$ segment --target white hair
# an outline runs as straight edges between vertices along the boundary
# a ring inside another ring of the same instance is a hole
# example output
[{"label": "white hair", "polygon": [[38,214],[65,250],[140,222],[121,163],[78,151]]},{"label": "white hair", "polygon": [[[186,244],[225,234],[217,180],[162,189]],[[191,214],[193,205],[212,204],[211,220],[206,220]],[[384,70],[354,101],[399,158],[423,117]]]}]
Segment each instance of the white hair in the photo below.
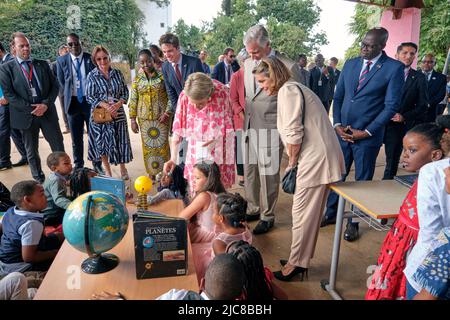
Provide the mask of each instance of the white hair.
[{"label": "white hair", "polygon": [[262,48],[267,46],[267,45],[270,41],[269,37],[268,32],[264,26],[262,25],[254,25],[248,29],[243,39],[244,46],[245,46],[251,42],[255,42]]}]

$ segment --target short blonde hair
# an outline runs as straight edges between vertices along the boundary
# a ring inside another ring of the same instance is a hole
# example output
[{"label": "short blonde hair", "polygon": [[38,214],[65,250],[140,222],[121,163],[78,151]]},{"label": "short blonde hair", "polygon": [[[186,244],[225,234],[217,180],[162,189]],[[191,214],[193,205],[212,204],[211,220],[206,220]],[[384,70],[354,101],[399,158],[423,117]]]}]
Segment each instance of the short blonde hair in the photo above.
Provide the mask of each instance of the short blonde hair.
[{"label": "short blonde hair", "polygon": [[262,74],[266,77],[270,79],[272,83],[271,87],[269,88],[271,92],[277,92],[292,76],[289,70],[282,61],[275,57],[267,57],[262,59],[261,63],[253,70],[253,74]]},{"label": "short blonde hair", "polygon": [[92,63],[93,61],[94,65],[98,65],[97,64],[95,60],[96,59],[96,55],[100,52],[104,52],[109,57],[109,61],[111,61],[111,57],[109,52],[106,48],[101,45],[97,45],[93,50],[91,55]]},{"label": "short blonde hair", "polygon": [[185,83],[184,87],[184,91],[186,95],[190,98],[194,100],[201,100],[209,98],[213,94],[214,90],[214,83],[206,74],[199,72],[196,73],[193,73],[189,75]]}]

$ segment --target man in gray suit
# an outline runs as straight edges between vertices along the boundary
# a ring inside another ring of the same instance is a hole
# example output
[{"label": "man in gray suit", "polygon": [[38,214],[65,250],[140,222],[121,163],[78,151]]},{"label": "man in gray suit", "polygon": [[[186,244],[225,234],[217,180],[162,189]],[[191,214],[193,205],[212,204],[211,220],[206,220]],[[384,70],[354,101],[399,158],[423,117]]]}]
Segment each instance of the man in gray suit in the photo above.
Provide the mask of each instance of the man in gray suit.
[{"label": "man in gray suit", "polygon": [[47,62],[45,61],[31,58],[31,47],[28,39],[24,34],[19,32],[13,34],[11,45],[16,54],[16,58],[3,65],[0,69],[0,85],[3,89],[5,98],[10,102],[10,123],[12,128],[21,130],[32,175],[35,180],[41,183],[45,181],[45,176],[41,168],[41,162],[38,149],[39,145],[39,130],[42,130],[44,136],[50,145],[52,151],[64,151],[63,137],[59,126],[57,113],[54,102],[58,94],[58,86],[54,76]]},{"label": "man in gray suit", "polygon": [[297,65],[298,69],[298,72],[300,76],[300,83],[308,87],[309,87],[309,82],[310,74],[308,70],[307,69],[307,58],[305,54],[299,54],[298,59]]},{"label": "man in gray suit", "polygon": [[268,232],[273,226],[275,217],[274,210],[278,196],[280,177],[279,173],[283,147],[277,129],[277,96],[269,96],[257,84],[252,72],[264,57],[275,56],[283,62],[291,71],[295,81],[300,82],[299,69],[294,62],[271,48],[270,41],[267,30],[261,25],[255,25],[248,30],[244,37],[244,45],[251,58],[246,60],[244,64],[244,75],[245,97],[246,102],[244,130],[245,130],[244,163],[246,197],[248,202],[247,221],[261,219],[253,231],[254,235]]}]

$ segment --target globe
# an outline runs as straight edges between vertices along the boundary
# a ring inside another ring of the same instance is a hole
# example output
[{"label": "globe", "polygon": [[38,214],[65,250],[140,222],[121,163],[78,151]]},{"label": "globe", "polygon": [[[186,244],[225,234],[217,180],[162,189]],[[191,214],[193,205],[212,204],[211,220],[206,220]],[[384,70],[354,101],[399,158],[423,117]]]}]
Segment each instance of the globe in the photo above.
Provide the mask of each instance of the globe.
[{"label": "globe", "polygon": [[66,211],[63,220],[63,231],[66,239],[72,247],[80,251],[88,254],[89,258],[82,263],[82,270],[87,273],[101,273],[111,270],[118,265],[119,260],[115,255],[103,253],[115,247],[123,238],[128,228],[129,218],[128,212],[120,199],[111,193],[99,191],[93,191],[84,194],[75,199],[69,206]]}]

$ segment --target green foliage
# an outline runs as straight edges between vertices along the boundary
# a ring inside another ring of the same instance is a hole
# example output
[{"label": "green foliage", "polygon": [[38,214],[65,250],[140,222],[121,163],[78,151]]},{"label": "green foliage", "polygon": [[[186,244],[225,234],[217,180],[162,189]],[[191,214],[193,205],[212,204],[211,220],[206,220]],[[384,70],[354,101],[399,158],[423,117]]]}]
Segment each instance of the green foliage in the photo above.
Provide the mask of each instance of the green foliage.
[{"label": "green foliage", "polygon": [[183,19],[179,19],[171,31],[177,35],[180,41],[181,45],[184,48],[189,51],[193,49],[199,49],[202,45],[203,39],[201,31],[198,27],[191,25],[192,26],[187,25]]},{"label": "green foliage", "polygon": [[[142,24],[144,16],[133,0],[88,1],[74,0],[24,0],[20,1],[3,1],[0,5],[0,39],[4,42],[8,42],[12,33],[18,31],[24,32],[29,38],[32,46],[33,56],[44,59],[54,59],[57,54],[56,50],[60,45],[65,43],[67,34],[73,32],[79,34],[82,39],[85,50],[89,52],[96,44],[101,44],[108,48],[114,56],[120,56],[129,61],[130,65],[134,65],[137,48],[143,37]],[[75,7],[75,11],[69,6],[78,6],[80,10],[79,20]]]},{"label": "green foliage", "polygon": [[419,48],[419,55],[420,59],[425,53],[434,53],[436,57],[438,70],[442,70],[445,63],[450,42],[450,2],[447,0],[425,0],[424,3],[427,7],[422,10],[421,26]]},{"label": "green foliage", "polygon": [[[327,43],[326,36],[323,32],[313,34],[312,29],[318,23],[321,9],[315,4],[314,0],[223,0],[222,7],[222,12],[209,23],[204,23],[198,34],[195,26],[188,26],[182,21],[177,22],[174,32],[181,36],[182,45],[187,43],[196,44],[196,50],[205,49],[209,52],[208,62],[212,64],[217,63],[217,58],[226,47],[233,47],[237,53],[243,46],[243,37],[248,28],[260,22],[266,24],[270,35],[273,47],[295,59],[299,53],[311,54],[317,50],[319,46]],[[199,37],[203,38],[199,43]]]},{"label": "green foliage", "polygon": [[[437,69],[441,71],[445,61],[450,41],[450,2],[447,0],[424,0],[425,7],[421,12],[421,24],[419,46],[419,58],[428,53],[435,53],[437,60]],[[359,55],[359,44],[367,30],[379,24],[382,12],[380,7],[357,4],[356,6],[355,13],[349,26],[350,32],[357,36],[353,44],[346,52],[345,58],[348,59]]]}]

